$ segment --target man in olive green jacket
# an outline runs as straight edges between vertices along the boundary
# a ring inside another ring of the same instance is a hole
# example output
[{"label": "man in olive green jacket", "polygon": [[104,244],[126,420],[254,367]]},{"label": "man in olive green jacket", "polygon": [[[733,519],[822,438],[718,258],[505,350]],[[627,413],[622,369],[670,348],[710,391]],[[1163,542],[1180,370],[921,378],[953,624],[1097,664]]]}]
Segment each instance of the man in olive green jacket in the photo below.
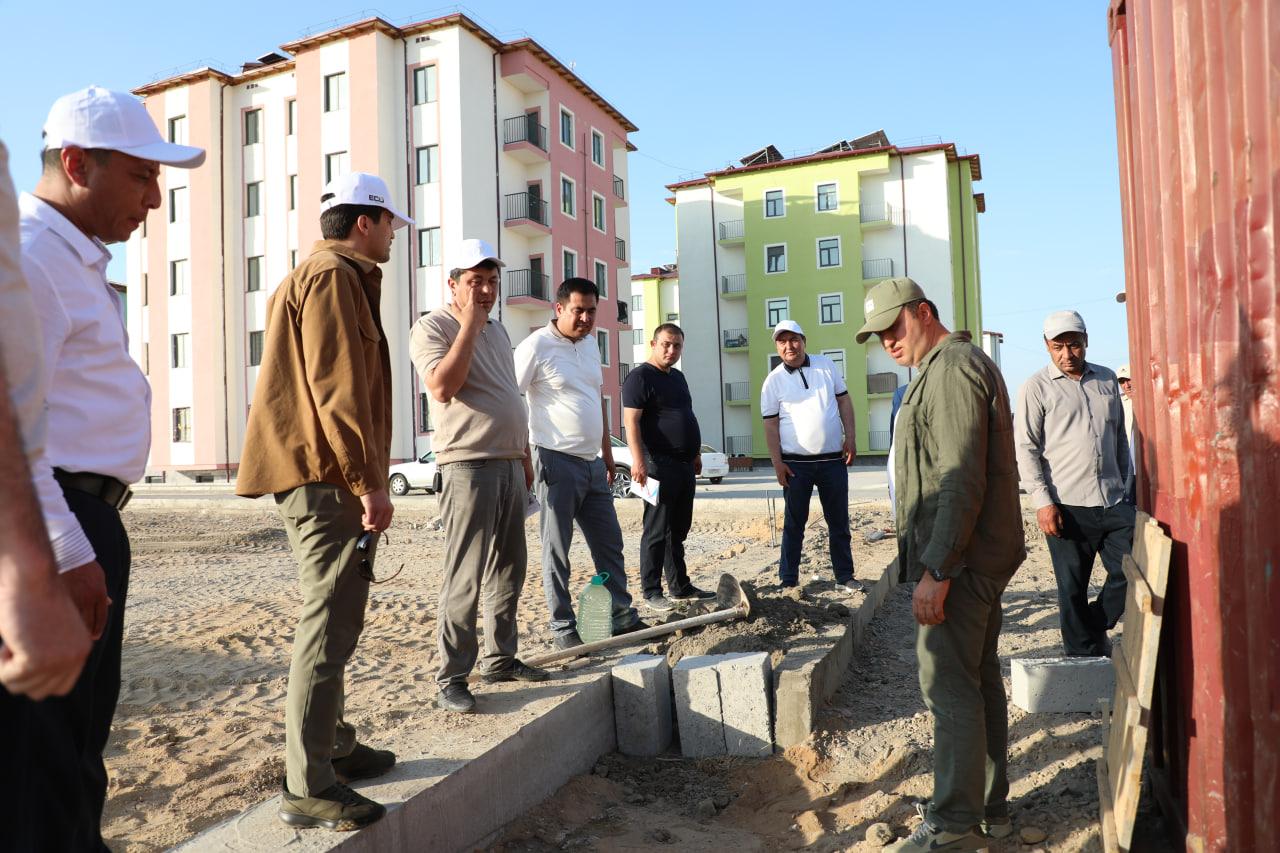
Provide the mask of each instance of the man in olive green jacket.
[{"label": "man in olive green jacket", "polygon": [[912,611],[919,625],[916,643],[922,694],[935,719],[934,795],[920,825],[910,837],[885,848],[894,852],[983,850],[989,837],[1003,838],[1012,832],[1007,805],[1007,709],[997,650],[1002,617],[1001,593],[1025,556],[1009,396],[998,368],[963,332],[949,333],[919,285],[909,278],[892,278],[878,285],[867,294],[865,323],[855,338],[861,344],[874,333],[897,364],[918,369],[898,410],[890,467],[895,481],[900,581],[916,583]]}]

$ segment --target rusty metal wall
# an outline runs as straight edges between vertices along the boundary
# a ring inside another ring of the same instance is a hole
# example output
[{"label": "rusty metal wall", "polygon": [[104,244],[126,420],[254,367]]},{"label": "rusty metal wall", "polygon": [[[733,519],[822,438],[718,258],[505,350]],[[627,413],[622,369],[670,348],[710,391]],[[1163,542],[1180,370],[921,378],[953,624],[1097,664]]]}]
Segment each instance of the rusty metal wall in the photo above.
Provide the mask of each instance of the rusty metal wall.
[{"label": "rusty metal wall", "polygon": [[1243,851],[1280,850],[1280,460],[1280,353],[1277,223],[1280,201],[1280,0],[1110,0],[1108,19],[1116,98],[1128,313],[1141,479],[1139,503],[1164,525],[1176,542],[1165,616],[1151,750],[1153,777],[1164,811],[1182,823],[1188,850]]}]

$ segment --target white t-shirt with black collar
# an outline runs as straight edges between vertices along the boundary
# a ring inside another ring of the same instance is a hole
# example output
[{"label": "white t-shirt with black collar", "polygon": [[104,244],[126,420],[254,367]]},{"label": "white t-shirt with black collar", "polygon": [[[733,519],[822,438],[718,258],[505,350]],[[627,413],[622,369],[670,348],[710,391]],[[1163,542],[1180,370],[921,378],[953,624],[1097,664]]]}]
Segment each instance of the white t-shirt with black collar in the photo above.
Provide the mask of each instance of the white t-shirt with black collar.
[{"label": "white t-shirt with black collar", "polygon": [[842,458],[844,436],[837,398],[847,395],[846,384],[832,360],[820,354],[808,354],[800,366],[792,369],[782,362],[765,377],[761,393],[761,412],[764,419],[778,418],[781,449],[783,460],[816,461]]}]

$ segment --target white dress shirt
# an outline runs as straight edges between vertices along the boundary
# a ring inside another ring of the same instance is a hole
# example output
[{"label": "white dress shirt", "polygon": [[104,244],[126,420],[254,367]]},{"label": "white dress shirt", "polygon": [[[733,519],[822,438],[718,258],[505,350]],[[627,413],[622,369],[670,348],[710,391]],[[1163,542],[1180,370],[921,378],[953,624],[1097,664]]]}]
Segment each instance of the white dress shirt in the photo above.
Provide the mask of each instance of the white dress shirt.
[{"label": "white dress shirt", "polygon": [[783,459],[839,458],[843,453],[844,431],[839,412],[838,398],[847,394],[846,384],[831,359],[819,354],[807,354],[803,365],[792,369],[782,362],[768,374],[763,382],[760,403],[763,419],[778,417],[780,446]]},{"label": "white dress shirt", "polygon": [[110,256],[102,242],[86,236],[52,206],[26,192],[20,197],[22,266],[35,303],[42,333],[48,418],[44,463],[34,467],[33,476],[59,568],[64,571],[95,559],[93,549],[67,505],[53,474],[53,468],[110,476],[130,485],[144,474],[150,445],[150,386],[136,363],[131,359],[118,296],[107,282],[106,269]]},{"label": "white dress shirt", "polygon": [[603,432],[601,360],[596,336],[591,334],[577,341],[566,338],[551,323],[531,334],[517,346],[514,355],[517,384],[527,398],[529,413],[529,441],[533,445],[592,460],[601,452]]}]

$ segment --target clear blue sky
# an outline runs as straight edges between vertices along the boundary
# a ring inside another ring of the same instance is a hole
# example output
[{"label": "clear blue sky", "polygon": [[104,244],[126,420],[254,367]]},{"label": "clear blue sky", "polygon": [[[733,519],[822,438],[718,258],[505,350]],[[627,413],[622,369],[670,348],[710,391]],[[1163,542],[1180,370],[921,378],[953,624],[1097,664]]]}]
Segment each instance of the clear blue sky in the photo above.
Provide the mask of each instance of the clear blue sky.
[{"label": "clear blue sky", "polygon": [[1112,86],[1104,1],[1010,5],[1006,2],[745,2],[543,3],[476,0],[465,7],[436,7],[386,0],[373,10],[334,0],[282,4],[232,1],[192,4],[138,0],[107,9],[78,0],[61,4],[54,19],[48,6],[0,0],[0,26],[6,32],[0,136],[10,146],[15,183],[28,190],[37,179],[40,126],[55,97],[91,83],[126,90],[202,60],[228,70],[316,27],[379,14],[396,24],[463,10],[503,39],[532,35],[639,126],[629,167],[633,272],[674,259],[673,209],[664,202],[666,183],[727,164],[769,142],[785,152],[813,149],[882,128],[893,142],[937,136],[981,157],[988,210],[979,219],[985,325],[1005,333],[1004,366],[1011,393],[1047,360],[1039,329],[1046,312],[1069,307],[1081,310],[1091,331],[1089,360],[1115,367],[1127,359],[1124,307],[1112,299],[1124,284]]}]

